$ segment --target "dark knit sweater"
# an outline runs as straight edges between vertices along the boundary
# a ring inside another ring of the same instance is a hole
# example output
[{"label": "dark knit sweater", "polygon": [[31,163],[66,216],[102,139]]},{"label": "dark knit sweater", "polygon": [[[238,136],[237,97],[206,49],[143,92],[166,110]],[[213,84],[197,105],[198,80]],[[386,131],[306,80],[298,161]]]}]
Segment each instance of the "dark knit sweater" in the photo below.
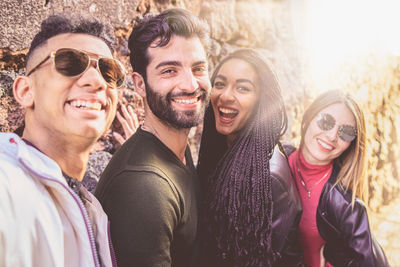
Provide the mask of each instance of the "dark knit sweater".
[{"label": "dark knit sweater", "polygon": [[192,265],[195,253],[198,216],[199,189],[198,180],[191,157],[189,148],[186,149],[186,166],[177,158],[173,152],[151,133],[140,129],[121,147],[113,157],[101,177],[95,194],[101,203],[110,220],[111,234],[117,258],[118,266],[136,266],[140,267],[157,266],[188,267]]}]

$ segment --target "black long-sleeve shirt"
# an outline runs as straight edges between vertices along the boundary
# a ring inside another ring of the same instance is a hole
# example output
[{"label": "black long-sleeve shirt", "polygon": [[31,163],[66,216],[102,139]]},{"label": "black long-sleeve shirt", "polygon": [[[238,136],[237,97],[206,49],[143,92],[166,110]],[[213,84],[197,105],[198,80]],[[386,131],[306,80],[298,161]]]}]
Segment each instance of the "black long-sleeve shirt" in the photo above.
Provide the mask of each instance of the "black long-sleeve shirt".
[{"label": "black long-sleeve shirt", "polygon": [[140,267],[157,266],[187,267],[192,266],[195,254],[198,216],[199,189],[197,176],[194,167],[189,148],[185,151],[186,165],[181,162],[172,151],[151,133],[139,129],[121,148],[113,157],[101,177],[95,194],[101,203],[110,220],[111,235],[117,259],[118,266],[136,266]]}]

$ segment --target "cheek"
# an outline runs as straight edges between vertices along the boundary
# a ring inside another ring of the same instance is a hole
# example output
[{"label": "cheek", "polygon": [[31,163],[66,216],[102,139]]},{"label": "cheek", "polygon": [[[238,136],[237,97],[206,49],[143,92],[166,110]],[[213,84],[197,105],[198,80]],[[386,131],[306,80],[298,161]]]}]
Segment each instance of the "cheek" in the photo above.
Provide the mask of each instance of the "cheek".
[{"label": "cheek", "polygon": [[63,108],[66,100],[67,100],[67,93],[61,90],[56,90],[59,88],[43,87],[38,87],[42,90],[35,90],[33,93],[33,103],[36,108],[42,106],[44,107],[42,108],[50,109],[48,108],[54,109]]},{"label": "cheek", "polygon": [[113,103],[114,102],[116,103],[118,100],[118,89],[109,89],[109,95]]},{"label": "cheek", "polygon": [[108,96],[111,106],[111,111],[115,113],[117,107],[118,101],[118,89],[108,89]]},{"label": "cheek", "polygon": [[215,106],[218,98],[218,96],[220,94],[217,93],[215,89],[212,89],[211,92],[210,99],[213,106],[214,108],[214,104]]},{"label": "cheek", "polygon": [[308,127],[306,131],[305,135],[307,135],[311,138],[315,136],[319,135],[324,132],[317,126],[317,124],[313,121],[312,120]]},{"label": "cheek", "polygon": [[214,116],[217,116],[218,111],[217,110],[216,100],[215,96],[214,99],[212,96],[214,95],[211,95],[211,102],[212,107],[214,114]]},{"label": "cheek", "polygon": [[208,76],[204,76],[206,77],[199,78],[199,84],[201,88],[209,92],[211,91],[211,84]]},{"label": "cheek", "polygon": [[341,149],[341,153],[342,153],[348,149],[351,144],[351,142],[347,142],[341,141],[340,145]]},{"label": "cheek", "polygon": [[250,118],[253,112],[253,111],[257,109],[257,100],[256,96],[252,96],[245,99],[243,99],[241,104],[243,108],[244,117],[247,119]]},{"label": "cheek", "polygon": [[304,141],[305,145],[311,145],[313,140],[313,136],[315,135],[315,130],[314,132],[311,124],[310,124],[306,131],[304,135]]},{"label": "cheek", "polygon": [[111,99],[111,100],[115,101],[118,100],[118,89],[108,89],[108,95]]},{"label": "cheek", "polygon": [[147,85],[153,89],[153,91],[163,94],[167,91],[172,91],[179,83],[179,79],[175,78],[171,78],[165,79],[161,78],[158,76],[157,76],[153,78],[149,77],[147,77]]}]

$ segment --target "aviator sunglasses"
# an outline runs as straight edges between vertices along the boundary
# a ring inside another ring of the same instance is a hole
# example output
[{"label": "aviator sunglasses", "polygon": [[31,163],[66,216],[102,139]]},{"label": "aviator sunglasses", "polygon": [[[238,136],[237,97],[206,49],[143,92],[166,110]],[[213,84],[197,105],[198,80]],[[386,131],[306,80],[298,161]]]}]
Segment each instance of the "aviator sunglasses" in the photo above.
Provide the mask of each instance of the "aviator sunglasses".
[{"label": "aviator sunglasses", "polygon": [[67,77],[74,77],[78,76],[82,74],[89,68],[91,60],[95,60],[97,64],[97,69],[106,83],[113,88],[117,88],[121,87],[125,79],[126,72],[122,64],[117,60],[110,58],[103,57],[95,58],[89,56],[89,53],[79,50],[71,48],[61,48],[51,52],[48,56],[32,69],[27,75],[28,76],[35,71],[45,62],[50,58],[52,58],[56,70],[61,74]]},{"label": "aviator sunglasses", "polygon": [[[337,135],[344,141],[346,142],[350,142],[354,140],[357,134],[356,128],[354,126],[348,125],[343,124],[338,127]],[[335,126],[336,122],[335,118],[331,115],[327,113],[322,113],[318,115],[317,121],[316,121],[319,128],[324,131],[328,131],[332,129]]]}]

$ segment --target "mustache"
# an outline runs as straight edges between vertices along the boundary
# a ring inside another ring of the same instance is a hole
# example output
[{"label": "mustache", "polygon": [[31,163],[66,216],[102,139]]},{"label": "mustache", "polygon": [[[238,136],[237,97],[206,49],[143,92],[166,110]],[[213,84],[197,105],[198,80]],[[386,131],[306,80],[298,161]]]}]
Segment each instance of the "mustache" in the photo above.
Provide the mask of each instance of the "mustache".
[{"label": "mustache", "polygon": [[207,91],[203,88],[199,88],[192,92],[191,93],[185,92],[181,92],[172,94],[171,92],[169,93],[168,94],[168,99],[172,98],[173,97],[179,97],[183,96],[186,97],[197,96],[206,97],[207,95]]}]

